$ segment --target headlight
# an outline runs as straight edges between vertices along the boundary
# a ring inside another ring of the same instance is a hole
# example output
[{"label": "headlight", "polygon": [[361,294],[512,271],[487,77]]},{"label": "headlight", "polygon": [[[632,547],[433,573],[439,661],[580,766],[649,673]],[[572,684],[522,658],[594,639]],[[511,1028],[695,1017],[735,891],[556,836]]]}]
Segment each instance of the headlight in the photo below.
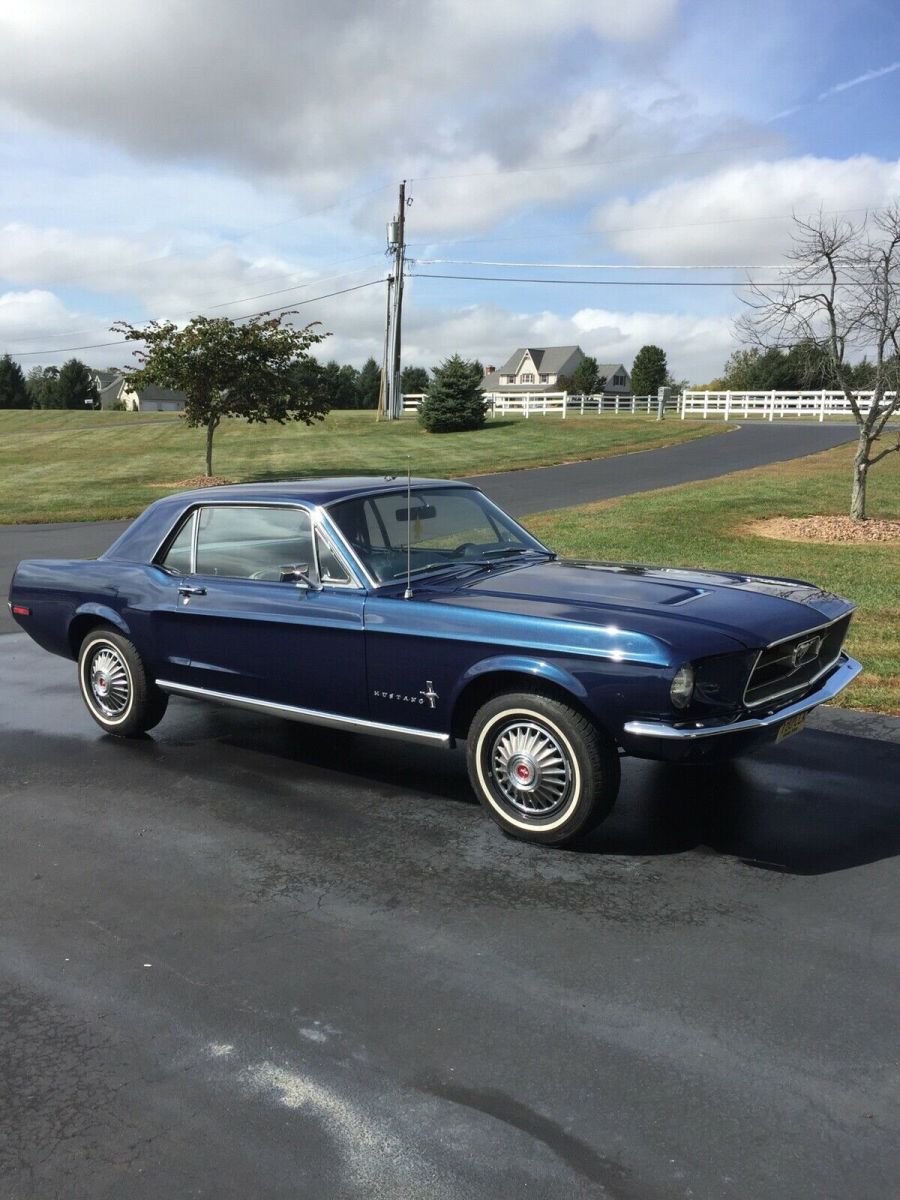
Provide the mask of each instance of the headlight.
[{"label": "headlight", "polygon": [[694,669],[690,663],[686,663],[679,668],[675,675],[670,688],[670,698],[673,706],[679,709],[686,709],[691,702],[694,688]]}]

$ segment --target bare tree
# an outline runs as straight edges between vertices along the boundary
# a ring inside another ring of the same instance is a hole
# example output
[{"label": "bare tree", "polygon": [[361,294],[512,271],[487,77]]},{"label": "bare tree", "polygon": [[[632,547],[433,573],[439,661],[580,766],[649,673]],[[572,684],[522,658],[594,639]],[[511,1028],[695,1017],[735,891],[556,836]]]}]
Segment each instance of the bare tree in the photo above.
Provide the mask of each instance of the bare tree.
[{"label": "bare tree", "polygon": [[[807,221],[796,218],[790,264],[780,281],[770,286],[754,286],[749,312],[740,319],[738,326],[745,339],[760,346],[804,349],[846,398],[859,430],[853,470],[850,516],[859,522],[866,519],[866,487],[869,470],[889,454],[900,450],[900,433],[891,445],[878,444],[892,416],[900,409],[900,205],[896,203],[858,223],[820,217]],[[854,390],[854,359],[868,354],[873,368],[870,405],[864,411]]]}]

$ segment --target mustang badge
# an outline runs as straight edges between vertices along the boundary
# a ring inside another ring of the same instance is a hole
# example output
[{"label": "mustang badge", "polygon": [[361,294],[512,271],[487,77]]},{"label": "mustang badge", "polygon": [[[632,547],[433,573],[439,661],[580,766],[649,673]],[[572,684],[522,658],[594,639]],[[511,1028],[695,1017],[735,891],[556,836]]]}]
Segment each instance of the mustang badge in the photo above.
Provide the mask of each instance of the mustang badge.
[{"label": "mustang badge", "polygon": [[374,697],[397,702],[422,705],[427,704],[433,710],[440,695],[433,689],[433,684],[430,679],[426,684],[426,688],[420,690],[418,694],[413,695],[397,692],[389,692],[385,690],[373,690]]}]

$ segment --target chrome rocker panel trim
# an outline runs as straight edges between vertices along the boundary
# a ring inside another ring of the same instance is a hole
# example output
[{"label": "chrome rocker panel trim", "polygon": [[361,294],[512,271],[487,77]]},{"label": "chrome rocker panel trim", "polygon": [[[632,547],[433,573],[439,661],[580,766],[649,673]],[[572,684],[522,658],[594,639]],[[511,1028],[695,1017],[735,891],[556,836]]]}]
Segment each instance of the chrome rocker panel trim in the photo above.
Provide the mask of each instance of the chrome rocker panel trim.
[{"label": "chrome rocker panel trim", "polygon": [[722,735],[746,733],[779,726],[787,719],[816,707],[832,699],[846,687],[862,670],[861,663],[842,653],[840,664],[822,687],[812,694],[765,717],[744,719],[729,724],[704,727],[679,727],[669,724],[645,721],[630,721],[625,723],[624,732],[632,736],[668,740],[691,741]]},{"label": "chrome rocker panel trim", "polygon": [[445,748],[449,748],[451,743],[450,735],[398,725],[387,724],[245,697],[165,680],[157,679],[156,684],[160,689],[168,693],[217,702],[252,711],[264,712],[291,720],[339,730],[392,738]]}]

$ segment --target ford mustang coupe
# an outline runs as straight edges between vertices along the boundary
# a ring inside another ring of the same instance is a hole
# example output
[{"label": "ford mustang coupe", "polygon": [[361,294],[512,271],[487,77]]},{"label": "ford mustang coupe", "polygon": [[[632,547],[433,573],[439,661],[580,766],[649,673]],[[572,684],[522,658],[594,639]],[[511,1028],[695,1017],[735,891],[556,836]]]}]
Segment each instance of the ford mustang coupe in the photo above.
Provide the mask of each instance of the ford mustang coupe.
[{"label": "ford mustang coupe", "polygon": [[353,478],[211,488],[169,496],[154,503],[96,560],[31,560],[20,563],[11,582],[9,609],[22,628],[43,648],[77,661],[81,693],[92,717],[109,735],[138,736],[162,720],[170,695],[198,698],[328,727],[444,747],[466,740],[471,784],[490,816],[510,835],[558,845],[603,820],[619,791],[619,754],[692,763],[733,756],[797,732],[809,710],[838,694],[862,668],[842,651],[853,605],[801,581],[559,558],[470,484],[438,480]]}]

